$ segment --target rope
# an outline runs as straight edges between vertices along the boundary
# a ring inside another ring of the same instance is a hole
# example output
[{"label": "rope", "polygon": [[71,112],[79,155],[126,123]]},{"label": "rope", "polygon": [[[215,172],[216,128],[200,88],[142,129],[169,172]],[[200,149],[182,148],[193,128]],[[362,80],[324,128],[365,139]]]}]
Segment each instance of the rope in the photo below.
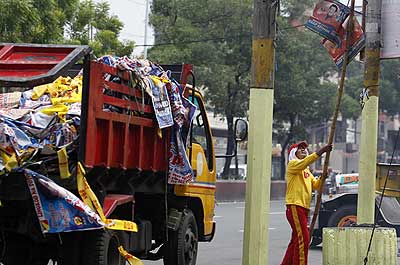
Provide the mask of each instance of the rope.
[{"label": "rope", "polygon": [[[395,143],[392,154],[385,180],[383,189],[380,200],[378,208],[378,210],[382,208],[381,207],[384,195],[386,188],[387,182],[393,161],[394,155],[396,151],[400,132],[400,128],[399,127],[396,138]],[[370,251],[374,234],[376,227],[376,222],[378,214],[379,211],[376,211],[375,216],[375,218],[372,231],[370,238],[366,255],[364,259],[364,265],[366,265],[368,262],[368,255]]]}]

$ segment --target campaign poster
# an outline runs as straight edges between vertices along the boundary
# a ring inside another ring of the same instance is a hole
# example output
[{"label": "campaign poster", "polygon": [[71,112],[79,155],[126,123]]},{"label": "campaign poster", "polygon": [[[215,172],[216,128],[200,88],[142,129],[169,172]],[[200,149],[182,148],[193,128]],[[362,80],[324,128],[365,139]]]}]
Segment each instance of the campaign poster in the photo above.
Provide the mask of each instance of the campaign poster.
[{"label": "campaign poster", "polygon": [[43,233],[55,233],[86,230],[97,229],[103,228],[105,225],[97,214],[87,205],[72,193],[60,186],[50,179],[33,171],[25,169],[24,173],[38,219],[41,229]]},{"label": "campaign poster", "polygon": [[172,126],[173,124],[173,117],[166,85],[161,81],[154,77],[149,77],[148,80],[151,87],[152,93],[152,99],[153,107],[157,121],[158,121],[159,127],[161,129]]},{"label": "campaign poster", "polygon": [[[322,44],[327,50],[329,54],[338,68],[342,69],[344,61],[344,57],[347,43],[346,37],[347,33],[346,33],[349,17],[343,24],[341,28],[337,31],[341,39],[341,46],[336,45],[336,44],[328,39],[323,39]],[[365,47],[366,40],[365,35],[360,25],[354,16],[354,27],[351,35],[350,42],[350,46],[348,56],[348,63]]]},{"label": "campaign poster", "polygon": [[350,13],[350,8],[343,4],[334,0],[325,0],[318,3],[315,7],[312,15],[305,24],[305,27],[315,32],[340,47],[342,44],[342,39],[339,32],[342,25]]},{"label": "campaign poster", "polygon": [[187,122],[180,122],[176,119],[176,126],[172,126],[172,131],[170,144],[169,161],[169,167],[168,184],[185,184],[194,180],[194,173],[192,168],[188,157],[186,151],[188,147],[188,140],[190,137],[190,128],[193,121],[193,118],[197,108],[194,104],[187,99],[181,95],[181,102],[183,106],[186,110],[187,116],[185,118]]}]

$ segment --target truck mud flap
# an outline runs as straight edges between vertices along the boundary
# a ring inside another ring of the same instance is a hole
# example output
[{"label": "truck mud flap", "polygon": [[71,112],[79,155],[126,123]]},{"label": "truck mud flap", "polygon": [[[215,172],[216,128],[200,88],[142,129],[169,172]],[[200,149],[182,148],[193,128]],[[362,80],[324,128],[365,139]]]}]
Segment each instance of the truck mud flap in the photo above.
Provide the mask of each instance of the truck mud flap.
[{"label": "truck mud flap", "polygon": [[[381,207],[380,212],[385,221],[389,224],[394,225],[400,225],[400,205],[396,197],[390,197],[384,196],[383,199]],[[379,196],[376,197],[376,205],[379,205],[379,202],[381,198],[380,194]]]}]

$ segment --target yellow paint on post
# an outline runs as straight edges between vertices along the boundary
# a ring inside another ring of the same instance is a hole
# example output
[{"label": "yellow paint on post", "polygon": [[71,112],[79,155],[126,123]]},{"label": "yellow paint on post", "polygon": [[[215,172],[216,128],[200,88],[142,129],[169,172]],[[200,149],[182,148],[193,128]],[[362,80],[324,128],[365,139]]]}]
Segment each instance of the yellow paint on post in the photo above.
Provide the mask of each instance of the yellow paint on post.
[{"label": "yellow paint on post", "polygon": [[251,88],[273,88],[274,76],[274,51],[273,40],[269,39],[254,39],[252,45],[253,56],[252,57],[252,67],[256,69],[262,69],[262,71],[252,71],[253,76],[252,79],[252,83]]},{"label": "yellow paint on post", "polygon": [[366,50],[365,54],[368,59],[367,64],[365,68],[364,79],[364,86],[369,89],[369,96],[378,96],[379,94],[379,87],[380,65],[380,50],[378,49],[366,49]]},{"label": "yellow paint on post", "polygon": [[362,123],[360,147],[359,170],[358,206],[357,209],[357,224],[374,224],[375,200],[376,160],[377,155],[378,115],[378,97],[372,95],[367,102],[366,100],[362,113]]},{"label": "yellow paint on post", "polygon": [[[372,228],[350,227],[344,228],[323,228],[323,265],[341,265],[364,264],[364,259],[367,253],[369,243],[372,231]],[[395,229],[391,228],[376,228],[368,257],[368,265],[397,265],[397,238]]]}]

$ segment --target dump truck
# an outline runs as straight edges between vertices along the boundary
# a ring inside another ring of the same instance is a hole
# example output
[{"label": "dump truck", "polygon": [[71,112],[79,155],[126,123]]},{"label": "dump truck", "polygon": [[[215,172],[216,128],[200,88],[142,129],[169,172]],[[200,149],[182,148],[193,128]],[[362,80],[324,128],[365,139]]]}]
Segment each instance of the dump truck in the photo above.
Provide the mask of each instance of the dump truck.
[{"label": "dump truck", "polygon": [[[318,246],[322,241],[322,231],[324,227],[347,227],[357,225],[358,182],[358,174],[343,174],[339,175],[341,178],[340,183],[334,186],[347,186],[344,184],[352,184],[347,187],[336,189],[337,193],[322,202],[315,228],[313,232],[311,246]],[[400,205],[399,201],[400,197],[400,164],[393,164],[377,163],[376,181],[375,216],[375,221],[378,226],[385,227],[391,227],[396,229],[397,236],[400,237]],[[387,178],[386,186],[382,201],[381,207],[379,207],[386,179]],[[337,178],[336,183],[340,180]]]},{"label": "dump truck", "polygon": [[[0,43],[0,87],[3,93],[28,89],[52,82],[61,76],[75,77],[83,68],[81,110],[78,133],[79,137],[70,144],[76,148],[67,149],[69,177],[60,177],[61,159],[42,150],[42,160],[30,163],[29,167],[79,197],[76,177],[78,168],[76,161],[82,164],[86,171],[85,175],[88,184],[100,203],[105,217],[133,221],[137,226],[137,232],[103,229],[54,233],[43,233],[39,225],[37,203],[24,174],[18,169],[0,174],[0,261],[6,265],[19,265],[23,264],[44,265],[52,260],[65,265],[111,265],[126,264],[117,247],[121,246],[129,253],[141,259],[154,260],[163,259],[165,265],[196,265],[198,242],[210,242],[213,238],[217,227],[214,219],[216,170],[215,155],[211,131],[202,94],[196,89],[193,66],[189,64],[159,66],[178,82],[183,96],[196,106],[193,121],[186,130],[187,146],[186,152],[194,175],[193,179],[185,183],[169,183],[170,173],[171,142],[172,126],[159,129],[151,98],[141,89],[130,71],[123,71],[92,58],[89,46],[22,44]],[[246,132],[241,131],[237,135],[247,134],[247,127],[242,125]]]}]

